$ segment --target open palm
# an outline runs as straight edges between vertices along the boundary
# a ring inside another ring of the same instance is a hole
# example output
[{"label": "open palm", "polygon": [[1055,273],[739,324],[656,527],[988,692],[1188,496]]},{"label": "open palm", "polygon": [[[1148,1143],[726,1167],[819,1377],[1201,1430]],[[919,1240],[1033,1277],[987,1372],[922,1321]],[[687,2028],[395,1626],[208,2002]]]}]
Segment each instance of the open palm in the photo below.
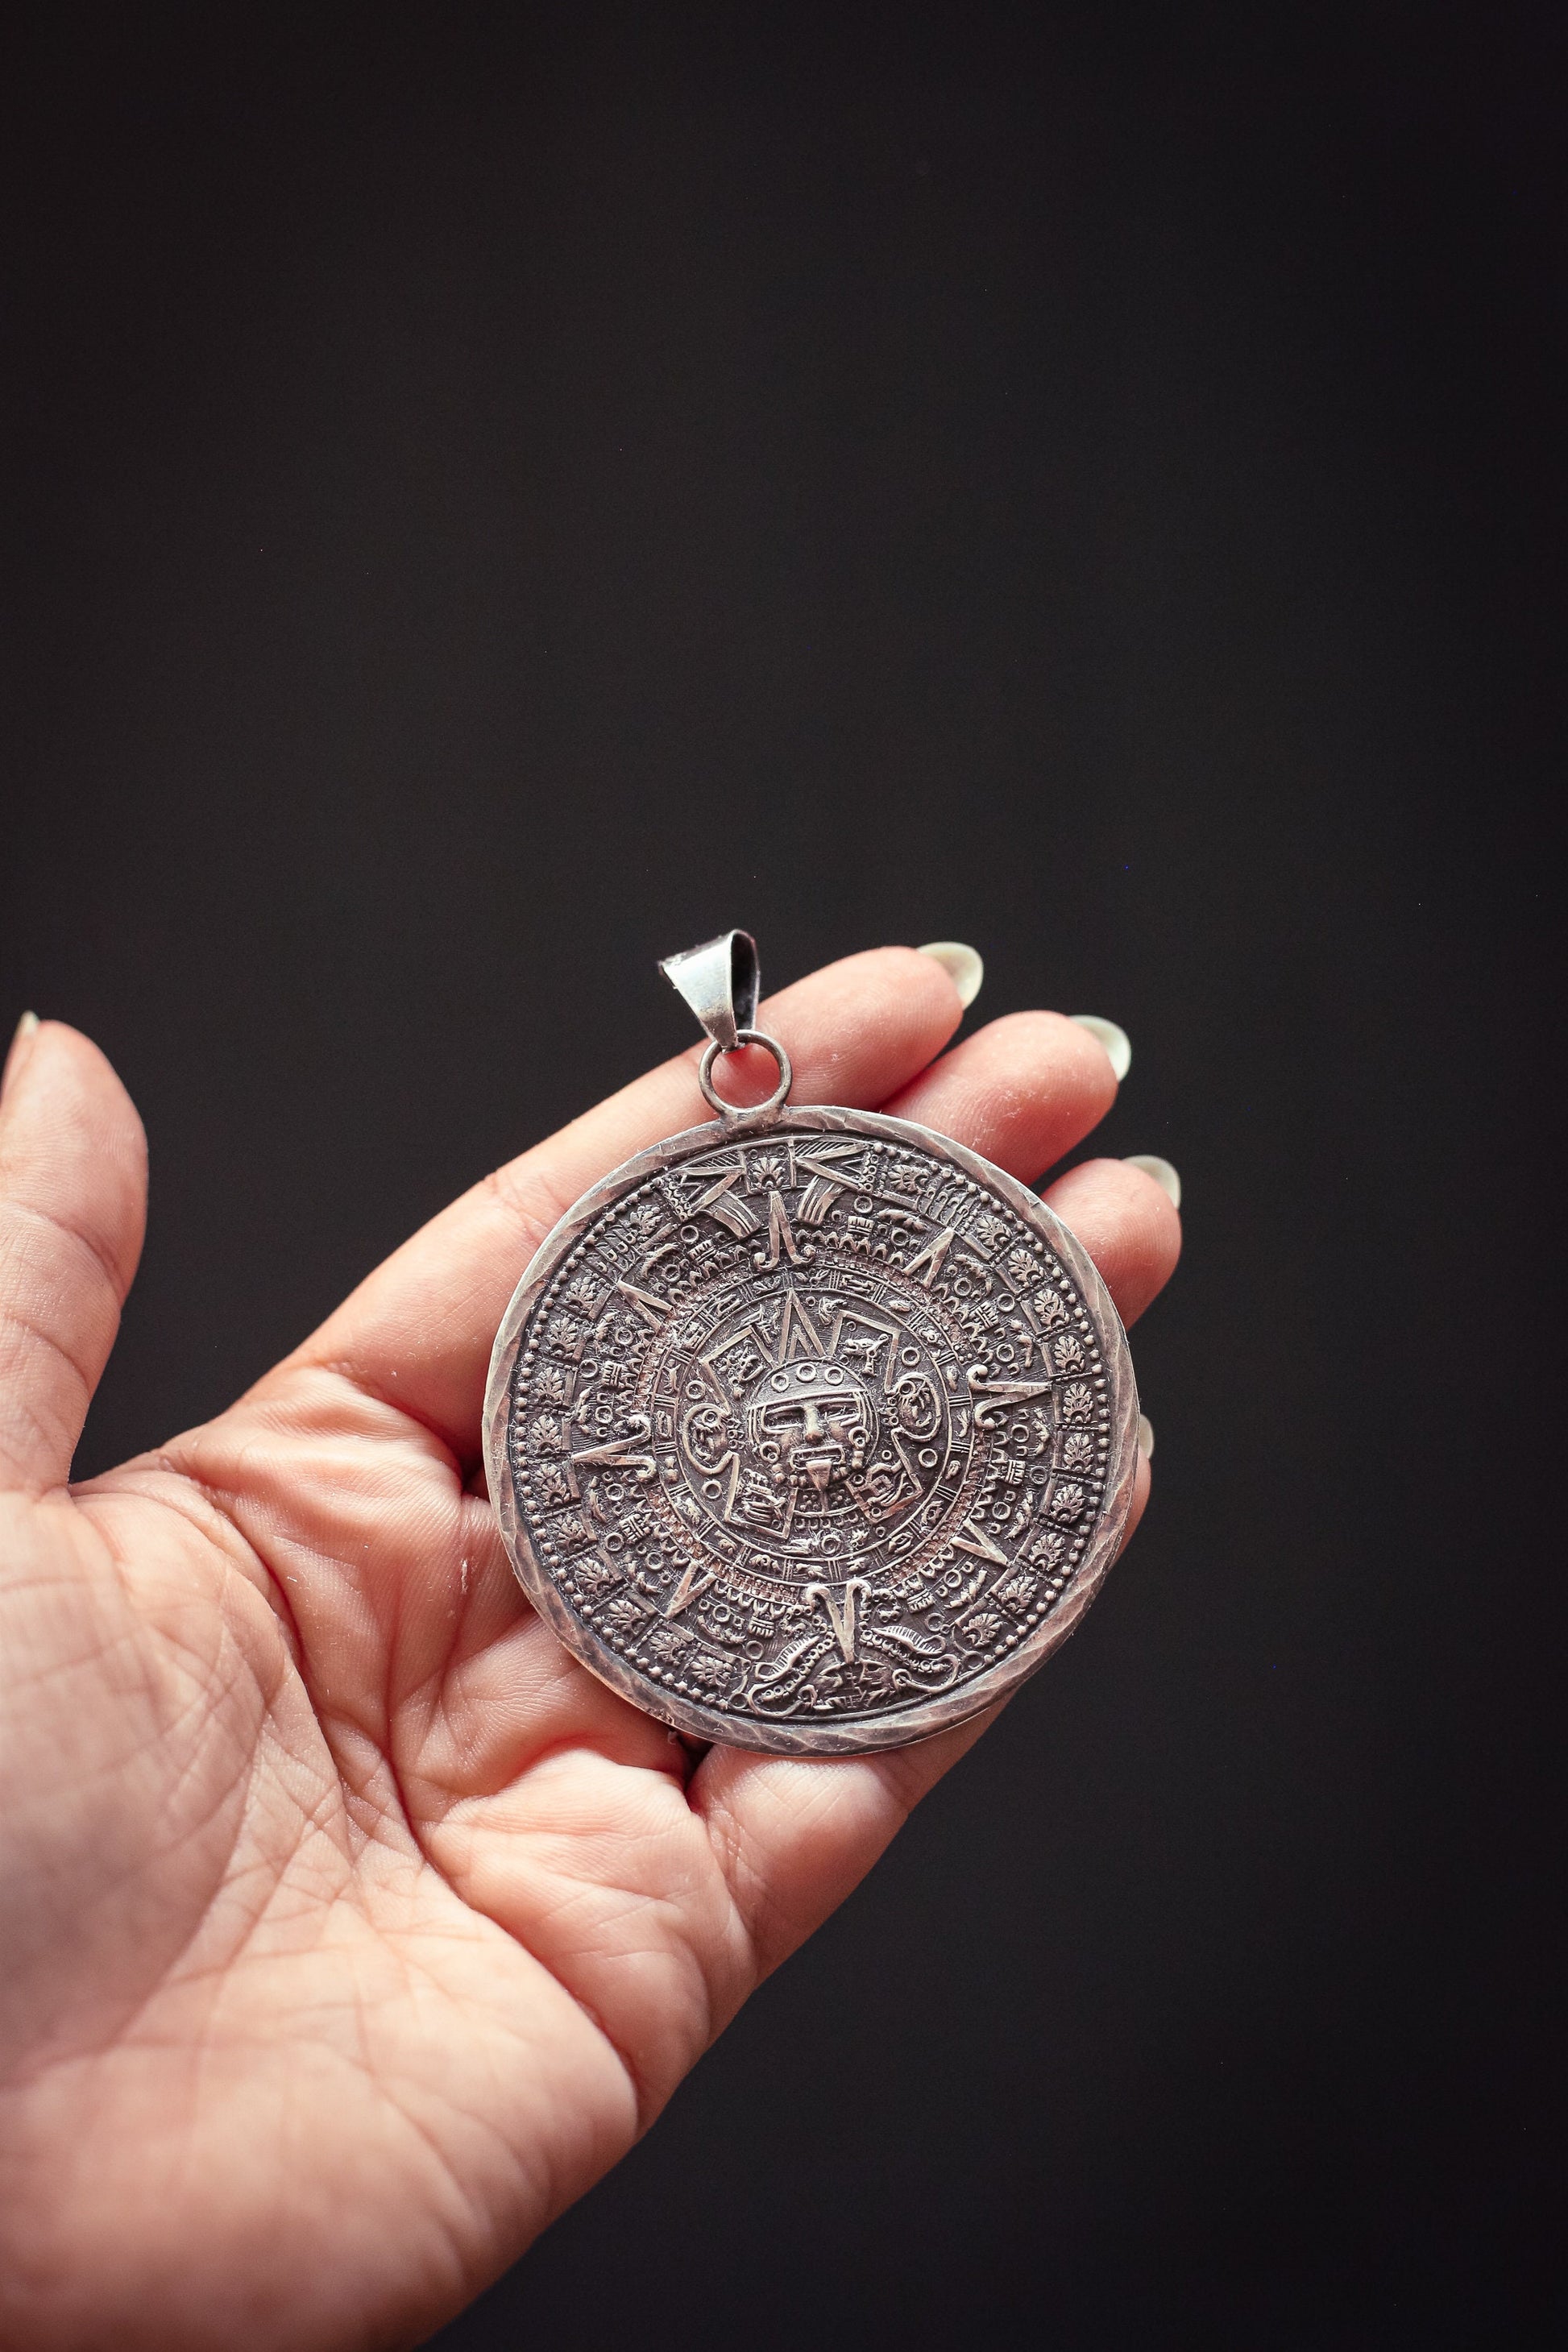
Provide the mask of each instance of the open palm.
[{"label": "open palm", "polygon": [[[481,1398],[493,1334],[521,1272],[564,1207],[619,1160],[704,1116],[690,1055],[662,1066],[472,1190],[390,1259],[287,1361],[218,1418],[105,1476],[68,1487],[69,1462],[140,1250],[146,1185],[141,1127],[118,1079],[84,1037],[50,1023],[15,1047],[0,1112],[0,2342],[19,2347],[351,2347],[410,2344],[458,2308],[628,2147],[748,1993],[845,1895],[977,1727],[889,1757],[805,1763],[689,1748],[596,1683],[533,1617],[510,1573],[479,1465]],[[795,1058],[796,1099],[887,1108],[935,1126],[1028,1180],[1089,1132],[1115,1094],[1105,1051],[1082,1027],[1044,1013],[1004,1018],[937,1060],[962,1015],[952,982],[931,958],[893,949],[849,959],[780,994],[765,1018]],[[1093,1252],[1127,1320],[1166,1279],[1179,1245],[1175,1213],[1150,1177],[1117,1160],[1078,1167],[1047,1195]]]}]

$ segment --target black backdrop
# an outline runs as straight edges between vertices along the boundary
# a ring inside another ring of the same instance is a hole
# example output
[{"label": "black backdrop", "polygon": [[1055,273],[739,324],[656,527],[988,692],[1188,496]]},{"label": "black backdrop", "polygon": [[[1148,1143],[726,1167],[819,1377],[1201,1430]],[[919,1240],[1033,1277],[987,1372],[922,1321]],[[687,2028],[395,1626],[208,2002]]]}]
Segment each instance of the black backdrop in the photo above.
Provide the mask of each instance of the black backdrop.
[{"label": "black backdrop", "polygon": [[1186,1181],[1187,1257],[1135,1343],[1159,1444],[1154,1511],[1085,1630],[928,1807],[868,1886],[756,2000],[638,2152],[441,2341],[453,2348],[866,2345],[942,2332],[999,2347],[1519,2345],[1552,2337],[1563,2061],[1556,1405],[1544,1402],[1554,1196],[1552,804],[1563,771],[1564,64],[1556,10],[1434,6],[1027,10],[973,4],[959,16],[895,9],[38,10],[5,71],[3,999],[85,1025],[117,1059],[152,1130],[154,1211],[144,1269],[81,1458],[89,1469],[208,1412],[292,1342],[378,1255],[475,1176],[688,1035],[653,959],[734,921],[754,928],[775,981],[863,943],[958,936],[986,956],[982,1013],[1041,1002],[1120,1019],[1136,1053],[1106,1148],[1167,1153]]}]

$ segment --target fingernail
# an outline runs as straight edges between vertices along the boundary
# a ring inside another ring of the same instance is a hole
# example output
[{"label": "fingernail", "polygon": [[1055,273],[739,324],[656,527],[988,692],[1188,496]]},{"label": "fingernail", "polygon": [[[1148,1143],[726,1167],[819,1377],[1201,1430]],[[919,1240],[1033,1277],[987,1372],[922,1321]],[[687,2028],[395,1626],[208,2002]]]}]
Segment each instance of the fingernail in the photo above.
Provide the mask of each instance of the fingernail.
[{"label": "fingernail", "polygon": [[925,944],[918,951],[933,959],[945,970],[955,985],[963,1006],[969,1007],[979,993],[984,979],[983,960],[974,949],[963,943],[943,940]]},{"label": "fingernail", "polygon": [[1146,1415],[1139,1414],[1137,1438],[1138,1449],[1144,1461],[1151,1460],[1154,1450],[1154,1433],[1152,1423]]},{"label": "fingernail", "polygon": [[1131,1066],[1131,1046],[1127,1033],[1115,1023],[1095,1015],[1080,1014],[1070,1017],[1098,1040],[1105,1049],[1110,1060],[1114,1075],[1119,1083],[1125,1078]]},{"label": "fingernail", "polygon": [[4,1096],[25,1057],[25,1051],[40,1025],[37,1014],[30,1011],[23,1013],[7,1053],[4,1071],[0,1075],[0,1099]]},{"label": "fingernail", "polygon": [[1179,1209],[1182,1197],[1182,1185],[1179,1174],[1173,1163],[1157,1154],[1128,1155],[1124,1163],[1144,1171],[1164,1191],[1173,1206]]}]

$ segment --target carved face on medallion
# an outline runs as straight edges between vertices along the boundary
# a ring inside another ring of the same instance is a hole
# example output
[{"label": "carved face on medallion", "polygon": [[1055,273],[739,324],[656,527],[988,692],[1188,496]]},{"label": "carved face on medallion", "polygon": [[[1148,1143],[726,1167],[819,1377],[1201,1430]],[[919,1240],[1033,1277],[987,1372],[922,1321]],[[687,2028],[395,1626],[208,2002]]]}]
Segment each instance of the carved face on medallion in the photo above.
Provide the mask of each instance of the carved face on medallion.
[{"label": "carved face on medallion", "polygon": [[877,1415],[872,1397],[858,1375],[836,1361],[799,1360],[764,1372],[746,1400],[743,1418],[750,1452],[773,1487],[786,1497],[792,1513],[852,1508],[848,1481],[860,1475],[877,1436]]}]

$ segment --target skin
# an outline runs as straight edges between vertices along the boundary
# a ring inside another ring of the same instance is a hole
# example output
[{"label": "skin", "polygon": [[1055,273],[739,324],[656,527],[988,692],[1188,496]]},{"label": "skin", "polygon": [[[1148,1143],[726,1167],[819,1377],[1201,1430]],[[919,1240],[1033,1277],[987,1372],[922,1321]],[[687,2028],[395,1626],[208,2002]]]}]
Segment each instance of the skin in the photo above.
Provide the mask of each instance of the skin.
[{"label": "skin", "polygon": [[[752,1990],[834,1909],[983,1724],[890,1757],[802,1763],[715,1748],[700,1759],[577,1666],[530,1612],[506,1562],[479,1466],[480,1403],[493,1334],[526,1263],[565,1206],[619,1160],[704,1116],[691,1052],[651,1073],[472,1189],[380,1267],[298,1351],[219,1417],[102,1477],[68,1485],[69,1462],[141,1250],[145,1151],[136,1111],[101,1054],[74,1030],[47,1023],[12,1049],[0,1117],[0,2344],[21,2347],[378,2347],[414,2344],[465,2304],[628,2148]],[[795,1058],[795,1100],[883,1108],[929,1123],[1030,1181],[1094,1128],[1116,1093],[1106,1054],[1081,1027],[1044,1012],[999,1019],[943,1056],[963,1009],[944,971],[915,951],[886,949],[840,961],[778,995],[763,1017]],[[1077,1167],[1046,1194],[1091,1250],[1127,1322],[1167,1280],[1180,1246],[1176,1212],[1146,1174],[1106,1160]]]}]

